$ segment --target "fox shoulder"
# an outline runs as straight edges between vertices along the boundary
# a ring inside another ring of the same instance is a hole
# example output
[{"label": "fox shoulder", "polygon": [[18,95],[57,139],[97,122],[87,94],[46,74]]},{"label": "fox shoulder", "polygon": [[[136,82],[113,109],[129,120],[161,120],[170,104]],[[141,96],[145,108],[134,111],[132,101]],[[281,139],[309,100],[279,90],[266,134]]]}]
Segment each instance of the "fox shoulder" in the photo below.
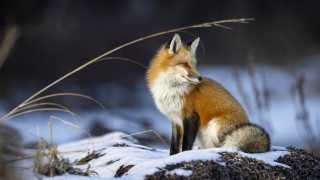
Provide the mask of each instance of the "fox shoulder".
[{"label": "fox shoulder", "polygon": [[221,147],[229,148],[234,149],[240,150],[244,152],[251,153],[260,153],[264,152],[269,151],[270,147],[270,139],[268,133],[261,127],[253,124],[247,123],[235,127],[225,134],[224,140]]}]

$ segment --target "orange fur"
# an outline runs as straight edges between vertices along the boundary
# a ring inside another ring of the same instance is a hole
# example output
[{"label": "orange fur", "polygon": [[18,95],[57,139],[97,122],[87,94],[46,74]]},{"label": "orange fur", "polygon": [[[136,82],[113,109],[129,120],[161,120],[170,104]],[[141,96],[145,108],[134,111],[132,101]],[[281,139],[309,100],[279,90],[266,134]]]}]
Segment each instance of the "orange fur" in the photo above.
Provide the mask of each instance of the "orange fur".
[{"label": "orange fur", "polygon": [[153,86],[153,81],[158,77],[161,72],[163,72],[167,71],[169,67],[173,67],[177,65],[182,66],[182,63],[189,63],[190,67],[189,71],[192,73],[199,75],[200,74],[196,71],[195,66],[196,65],[194,59],[196,58],[191,54],[190,54],[186,48],[180,48],[176,56],[173,56],[169,54],[166,47],[162,46],[160,50],[158,52],[153,60],[152,60],[150,65],[147,71],[147,79],[149,87]]},{"label": "orange fur", "polygon": [[184,94],[183,116],[189,117],[193,112],[197,112],[200,118],[200,127],[204,129],[212,119],[216,119],[218,124],[220,127],[218,133],[218,139],[221,140],[225,133],[234,127],[240,124],[250,122],[245,112],[241,106],[235,98],[224,88],[216,82],[208,78],[203,78],[202,82],[198,84],[191,87],[188,93]]}]

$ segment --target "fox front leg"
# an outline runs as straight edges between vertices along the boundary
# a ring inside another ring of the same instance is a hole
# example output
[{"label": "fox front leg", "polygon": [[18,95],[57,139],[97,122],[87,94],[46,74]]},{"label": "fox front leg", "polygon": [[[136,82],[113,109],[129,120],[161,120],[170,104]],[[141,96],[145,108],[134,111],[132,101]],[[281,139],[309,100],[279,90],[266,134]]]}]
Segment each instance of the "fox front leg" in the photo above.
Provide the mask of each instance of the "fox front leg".
[{"label": "fox front leg", "polygon": [[194,113],[193,115],[189,117],[184,119],[183,124],[183,133],[184,131],[183,138],[182,151],[191,150],[195,141],[196,136],[198,131],[198,129],[200,125],[200,121],[199,117],[197,113]]},{"label": "fox front leg", "polygon": [[181,125],[175,124],[177,123],[172,122],[172,135],[171,140],[170,155],[173,155],[179,153],[181,148],[182,143],[183,131],[183,127],[182,129]]}]

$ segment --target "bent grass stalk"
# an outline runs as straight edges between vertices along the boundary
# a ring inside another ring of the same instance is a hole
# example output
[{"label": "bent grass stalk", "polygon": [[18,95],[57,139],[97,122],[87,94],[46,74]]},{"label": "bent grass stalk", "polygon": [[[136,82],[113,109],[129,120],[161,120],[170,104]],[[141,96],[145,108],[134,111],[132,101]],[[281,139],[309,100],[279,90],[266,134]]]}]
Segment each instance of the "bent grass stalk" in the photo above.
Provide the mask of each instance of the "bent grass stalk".
[{"label": "bent grass stalk", "polygon": [[216,21],[199,24],[195,25],[187,26],[170,30],[157,33],[134,40],[122,45],[115,48],[91,60],[75,69],[68,73],[63,76],[45,87],[31,96],[7,114],[1,118],[0,117],[0,122],[7,118],[9,116],[15,113],[19,108],[23,107],[31,101],[37,96],[51,87],[70,76],[77,72],[94,63],[100,60],[106,56],[110,54],[123,48],[141,41],[162,35],[179,31],[182,31],[187,29],[198,28],[209,27],[216,26],[231,29],[221,24],[230,23],[246,23],[249,21],[254,20],[254,18],[242,18],[240,19],[233,19]]},{"label": "bent grass stalk", "polygon": [[[38,108],[36,109],[28,110],[14,115],[10,116],[10,119],[21,115],[33,112],[46,111],[57,111],[70,113],[68,111],[60,108]],[[74,114],[75,116],[75,114],[71,112],[73,116]]]},{"label": "bent grass stalk", "polygon": [[40,106],[56,106],[56,107],[61,109],[68,113],[72,116],[75,121],[77,120],[75,119],[80,119],[82,118],[78,115],[72,112],[71,110],[64,106],[56,103],[48,102],[42,102],[44,103],[39,103],[28,105],[25,106],[19,109],[15,112],[16,113],[10,116],[5,119],[4,120],[4,121],[20,115],[25,114],[26,114],[26,111],[22,112],[19,111],[21,111],[35,107]]},{"label": "bent grass stalk", "polygon": [[[78,120],[84,122],[81,117],[64,106],[63,106],[59,104],[50,102],[36,103],[37,102],[48,99],[53,97],[66,96],[74,96],[84,98],[92,101],[98,105],[103,109],[107,116],[110,120],[112,129],[114,129],[114,126],[111,115],[109,113],[102,103],[95,99],[91,97],[82,94],[74,93],[55,93],[57,94],[52,94],[37,98],[26,103],[24,104],[26,105],[19,107],[21,108],[17,108],[15,112],[14,112],[10,115],[2,119],[2,121],[5,121],[11,119],[15,117],[29,113],[43,111],[56,111],[65,112],[71,115],[77,124],[78,124]],[[42,108],[27,110],[26,109],[39,106],[43,106],[45,105],[49,105],[59,107],[57,108]],[[85,128],[89,129],[88,127]]]},{"label": "bent grass stalk", "polygon": [[[25,109],[28,109],[28,107],[37,106],[35,105],[28,105],[45,99],[46,99],[59,96],[75,96],[84,98],[92,101],[97,104],[105,111],[108,116],[110,116],[106,108],[97,100],[93,98],[82,94],[74,93],[54,93],[56,94],[52,94],[44,96],[41,97],[27,102],[22,106],[15,108],[15,110],[9,113],[5,116],[3,116],[0,120],[0,122],[3,121],[13,118],[13,114],[14,115],[19,112]],[[54,103],[51,105],[55,104],[55,106],[57,106],[61,107],[61,105]],[[64,107],[63,109],[65,109]],[[23,114],[25,114],[24,112]],[[15,115],[14,117],[16,117]]]},{"label": "bent grass stalk", "polygon": [[90,138],[91,138],[91,137],[90,133],[79,127],[79,126],[64,120],[55,116],[51,116],[51,120],[55,119],[61,122],[66,125],[73,127],[83,132]]},{"label": "bent grass stalk", "polygon": [[[113,122],[112,117],[108,111],[102,103],[95,99],[89,96],[77,93],[54,93],[56,94],[52,94],[35,99],[26,103],[26,105],[34,103],[38,101],[39,101],[50,98],[54,97],[63,96],[72,96],[79,97],[90,100],[91,101],[97,104],[105,113],[110,120],[111,124],[111,128],[114,129],[114,125]],[[81,121],[81,118],[80,119]]]}]

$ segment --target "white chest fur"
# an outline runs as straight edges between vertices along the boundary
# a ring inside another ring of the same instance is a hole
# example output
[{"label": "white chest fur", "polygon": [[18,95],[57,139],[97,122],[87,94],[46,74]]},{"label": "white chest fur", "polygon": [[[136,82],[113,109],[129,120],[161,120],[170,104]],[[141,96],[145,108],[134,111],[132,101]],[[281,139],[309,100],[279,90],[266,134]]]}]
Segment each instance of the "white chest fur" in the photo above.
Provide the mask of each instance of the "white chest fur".
[{"label": "white chest fur", "polygon": [[182,125],[181,109],[183,104],[182,96],[188,89],[188,84],[186,83],[181,84],[177,83],[176,78],[169,70],[168,72],[162,73],[155,80],[152,87],[151,86],[151,91],[157,107],[164,115],[168,116],[170,120],[178,124]]}]

